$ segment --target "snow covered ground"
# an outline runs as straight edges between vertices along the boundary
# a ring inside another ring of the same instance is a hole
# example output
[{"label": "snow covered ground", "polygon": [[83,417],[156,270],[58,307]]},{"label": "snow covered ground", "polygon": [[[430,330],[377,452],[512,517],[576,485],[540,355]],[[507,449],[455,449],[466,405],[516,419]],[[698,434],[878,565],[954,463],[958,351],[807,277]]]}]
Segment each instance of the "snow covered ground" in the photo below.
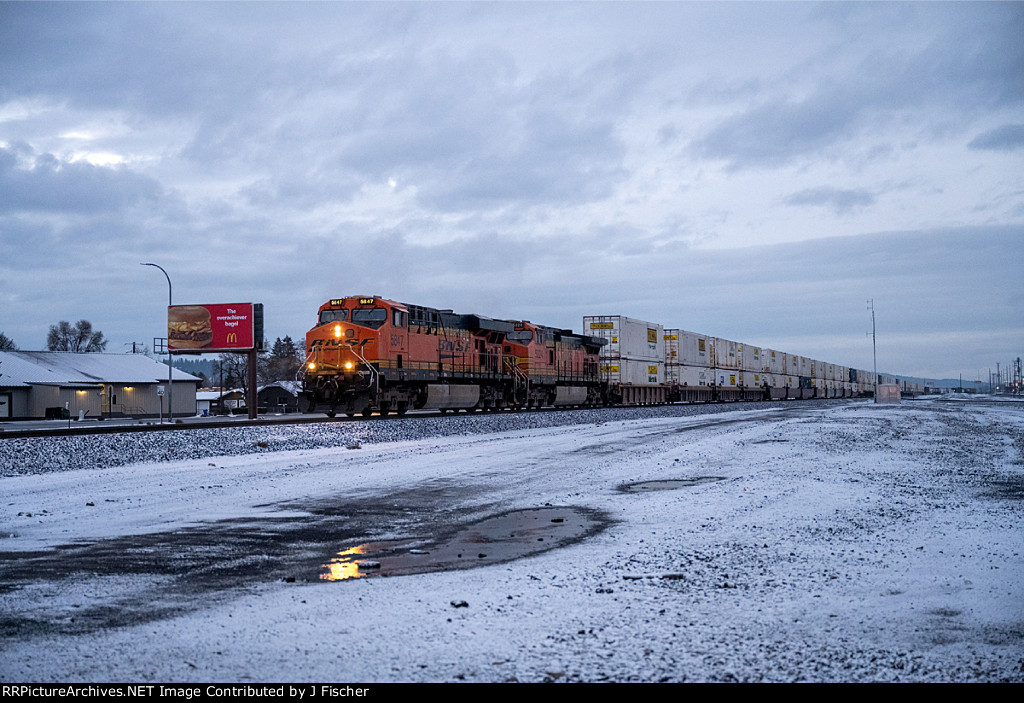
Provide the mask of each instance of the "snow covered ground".
[{"label": "snow covered ground", "polygon": [[[110,438],[0,441],[0,651],[0,681],[19,681],[771,681],[1024,681],[1024,403],[958,402],[931,400],[884,407],[861,401],[814,404],[786,403],[700,415],[645,411],[536,415],[524,429],[490,416],[458,419],[488,428],[439,436],[413,421],[361,424],[328,441],[288,433],[329,431],[319,428],[226,431],[204,449],[204,438],[136,464],[108,458]],[[515,545],[484,526],[500,515],[520,537]],[[355,569],[359,551],[380,562],[381,569]],[[586,536],[561,533],[588,519]],[[529,541],[538,543],[526,557],[512,558]],[[543,529],[514,523],[540,517]],[[548,506],[555,512],[514,512]],[[363,575],[339,582],[332,575]]]}]

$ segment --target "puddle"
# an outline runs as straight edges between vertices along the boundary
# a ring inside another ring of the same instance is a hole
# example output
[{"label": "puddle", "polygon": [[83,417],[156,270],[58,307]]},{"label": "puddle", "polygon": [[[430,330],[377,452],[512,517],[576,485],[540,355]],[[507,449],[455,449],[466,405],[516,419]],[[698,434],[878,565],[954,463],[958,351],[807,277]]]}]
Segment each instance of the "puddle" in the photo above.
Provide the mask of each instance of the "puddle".
[{"label": "puddle", "polygon": [[676,479],[654,480],[620,485],[616,489],[622,492],[633,493],[639,493],[655,491],[680,489],[725,480],[727,477],[715,476],[701,476],[683,479]]},{"label": "puddle", "polygon": [[[275,504],[267,507],[286,514],[219,520],[158,532],[71,543],[35,552],[0,551],[0,644],[33,635],[93,633],[170,618],[224,601],[256,584],[322,582],[370,575],[386,576],[493,565],[563,547],[601,532],[610,522],[603,512],[577,507],[548,507],[502,513],[471,521],[488,507],[478,501],[471,507],[453,508],[452,504],[477,494],[477,487],[439,481],[418,485],[383,496],[327,498],[312,502]],[[77,602],[68,599],[69,587],[83,594]],[[404,535],[398,541],[384,542],[381,535]]]},{"label": "puddle", "polygon": [[597,511],[576,507],[546,507],[514,511],[486,518],[433,539],[422,537],[408,540],[369,542],[346,548],[321,567],[320,580],[337,581],[369,577],[405,575],[419,573],[474,568],[527,557],[578,542],[601,531],[608,521]]}]

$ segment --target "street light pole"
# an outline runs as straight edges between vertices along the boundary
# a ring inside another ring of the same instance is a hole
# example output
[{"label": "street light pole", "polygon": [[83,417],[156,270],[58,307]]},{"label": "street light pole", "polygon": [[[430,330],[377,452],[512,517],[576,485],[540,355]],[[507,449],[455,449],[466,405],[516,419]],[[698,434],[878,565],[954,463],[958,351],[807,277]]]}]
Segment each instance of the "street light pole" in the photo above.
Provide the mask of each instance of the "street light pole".
[{"label": "street light pole", "polygon": [[871,311],[872,319],[872,330],[873,354],[873,370],[875,383],[874,392],[874,402],[878,403],[878,398],[877,394],[878,390],[877,361],[876,333],[875,322],[875,314],[873,300],[872,298],[866,302],[868,302],[868,306]]},{"label": "street light pole", "polygon": [[[169,407],[168,416],[168,420],[169,424],[173,424],[173,381],[172,377],[173,369],[171,352],[168,339],[167,343],[168,363],[168,403]],[[172,285],[168,274],[162,267],[154,263],[142,263],[139,265],[152,266],[158,268],[166,277],[168,284],[168,310],[172,305]]]}]

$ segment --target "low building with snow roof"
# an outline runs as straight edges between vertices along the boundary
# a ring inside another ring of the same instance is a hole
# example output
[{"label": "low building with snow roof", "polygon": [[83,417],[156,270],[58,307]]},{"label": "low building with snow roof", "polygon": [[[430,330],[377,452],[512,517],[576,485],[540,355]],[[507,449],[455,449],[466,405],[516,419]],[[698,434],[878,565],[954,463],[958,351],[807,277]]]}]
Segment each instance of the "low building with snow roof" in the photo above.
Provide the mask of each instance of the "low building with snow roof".
[{"label": "low building with snow roof", "polygon": [[259,411],[265,413],[290,413],[299,411],[299,395],[302,389],[300,381],[278,381],[258,388],[258,401]]},{"label": "low building with snow roof", "polygon": [[[168,410],[168,366],[141,354],[123,354],[23,351],[1,351],[0,356],[0,420],[59,418],[63,416],[96,418],[105,417],[156,417]],[[197,410],[196,392],[200,379],[174,368],[173,373],[173,416],[194,416]]]},{"label": "low building with snow roof", "polygon": [[246,410],[245,389],[211,389],[198,391],[196,395],[197,399],[197,414],[203,416],[226,415]]}]

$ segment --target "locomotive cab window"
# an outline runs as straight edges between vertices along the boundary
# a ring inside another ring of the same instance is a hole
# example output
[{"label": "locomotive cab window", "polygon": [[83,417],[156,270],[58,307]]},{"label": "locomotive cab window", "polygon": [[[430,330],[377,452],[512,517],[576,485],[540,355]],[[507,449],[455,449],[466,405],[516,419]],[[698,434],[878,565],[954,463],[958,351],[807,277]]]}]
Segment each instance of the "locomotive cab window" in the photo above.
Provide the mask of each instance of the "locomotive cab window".
[{"label": "locomotive cab window", "polygon": [[373,329],[379,329],[387,320],[387,310],[383,308],[374,308],[370,309],[353,309],[351,322]]},{"label": "locomotive cab window", "polygon": [[331,322],[342,321],[348,321],[348,309],[337,309],[335,310],[323,310],[320,314],[320,325]]},{"label": "locomotive cab window", "polygon": [[507,340],[519,344],[526,344],[533,340],[533,330],[513,330],[515,331],[508,332],[506,336]]},{"label": "locomotive cab window", "polygon": [[393,326],[398,327],[406,327],[406,313],[397,309],[393,309],[392,314],[392,322]]}]

